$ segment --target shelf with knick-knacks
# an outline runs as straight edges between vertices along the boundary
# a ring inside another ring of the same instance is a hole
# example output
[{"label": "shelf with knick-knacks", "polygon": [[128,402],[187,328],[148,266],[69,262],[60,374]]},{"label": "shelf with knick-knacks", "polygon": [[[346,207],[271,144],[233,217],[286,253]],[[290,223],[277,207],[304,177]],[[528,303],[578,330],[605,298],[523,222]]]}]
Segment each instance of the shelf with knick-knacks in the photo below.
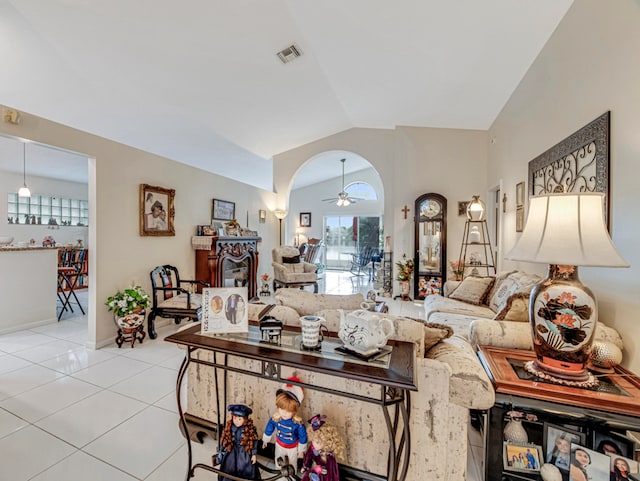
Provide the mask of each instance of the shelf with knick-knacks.
[{"label": "shelf with knick-knacks", "polygon": [[7,224],[27,225],[70,226],[87,227],[89,219],[89,210],[88,201],[83,199],[76,199],[45,195],[32,194],[31,197],[20,197],[14,192],[8,192]]}]

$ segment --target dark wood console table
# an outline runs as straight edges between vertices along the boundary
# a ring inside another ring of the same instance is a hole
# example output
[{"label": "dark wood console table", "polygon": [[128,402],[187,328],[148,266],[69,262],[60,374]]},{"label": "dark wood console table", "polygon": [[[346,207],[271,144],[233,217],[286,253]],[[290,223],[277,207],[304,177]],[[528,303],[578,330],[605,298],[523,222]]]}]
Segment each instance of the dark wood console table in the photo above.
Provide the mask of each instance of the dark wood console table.
[{"label": "dark wood console table", "polygon": [[528,435],[529,442],[543,447],[543,452],[547,454],[549,441],[544,435],[545,425],[570,426],[572,431],[578,431],[584,434],[586,448],[595,450],[595,433],[609,434],[640,430],[640,377],[620,366],[615,366],[615,372],[610,374],[598,374],[600,385],[594,388],[582,388],[563,386],[541,380],[524,370],[523,363],[535,358],[533,351],[481,346],[478,355],[496,390],[496,401],[493,407],[483,414],[485,464],[485,481],[540,480],[539,473],[513,472],[503,469],[503,430],[509,418],[507,413],[512,410],[536,416],[522,421]]},{"label": "dark wood console table", "polygon": [[[215,395],[218,400],[222,391],[223,405],[227,405],[227,373],[231,372],[281,382],[297,384],[304,388],[375,404],[380,406],[388,434],[389,454],[387,465],[387,481],[403,481],[407,473],[410,449],[409,413],[410,409],[410,392],[417,390],[413,375],[414,346],[411,342],[389,341],[390,353],[376,362],[367,362],[335,352],[334,347],[341,346],[341,341],[332,337],[325,337],[320,353],[299,350],[299,331],[285,327],[282,333],[283,339],[281,345],[261,343],[261,335],[256,325],[250,326],[248,334],[200,335],[200,326],[196,325],[167,337],[166,340],[186,347],[186,355],[178,374],[177,385],[177,399],[181,425],[184,433],[189,433],[180,395],[182,382],[190,363],[202,364],[223,371],[215,377]],[[282,367],[292,368],[374,384],[380,391],[369,396],[304,382],[293,382],[284,378]],[[188,470],[186,480],[192,477],[197,467],[212,470],[210,466],[192,464],[191,439],[186,435],[188,447]],[[341,465],[341,469],[347,470],[353,479],[365,475],[362,479],[380,479],[380,477]],[[241,367],[233,367],[228,363],[231,357],[256,361],[260,363],[241,363]],[[198,358],[197,350],[204,350],[212,353],[212,361]],[[218,409],[217,427],[224,422]],[[250,366],[261,366],[256,369]]]},{"label": "dark wood console table", "polygon": [[[207,251],[199,247],[196,250],[195,271],[196,279],[206,282],[212,287],[225,287],[226,274],[234,275],[236,282],[240,282],[242,286],[247,286],[249,300],[257,297],[257,273],[259,257],[257,244],[261,241],[261,237],[236,236],[227,236],[223,237],[215,236],[201,236],[197,239],[210,241],[210,247]],[[198,292],[201,292],[201,287],[198,287]]]}]

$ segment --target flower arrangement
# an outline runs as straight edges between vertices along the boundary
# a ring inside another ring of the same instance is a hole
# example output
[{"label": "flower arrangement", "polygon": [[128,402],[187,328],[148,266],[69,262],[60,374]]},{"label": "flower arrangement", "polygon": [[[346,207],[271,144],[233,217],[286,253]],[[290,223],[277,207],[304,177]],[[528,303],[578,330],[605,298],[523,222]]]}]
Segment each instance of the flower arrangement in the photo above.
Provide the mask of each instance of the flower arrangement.
[{"label": "flower arrangement", "polygon": [[114,311],[116,316],[121,317],[131,314],[136,310],[149,307],[150,303],[150,299],[148,295],[141,286],[138,285],[124,290],[124,292],[118,291],[115,295],[108,297],[105,304],[108,308],[109,311]]},{"label": "flower arrangement", "polygon": [[407,259],[405,253],[403,256],[403,260],[396,262],[396,266],[398,269],[398,273],[396,279],[399,281],[409,281],[411,280],[415,265],[413,259]]},{"label": "flower arrangement", "polygon": [[233,219],[227,222],[226,221],[226,225],[230,227],[234,227],[236,228],[240,227],[239,223],[238,223],[237,219]]},{"label": "flower arrangement", "polygon": [[461,259],[457,261],[449,261],[449,265],[452,271],[453,277],[454,275],[454,280],[462,280],[462,278],[464,274],[464,263]]},{"label": "flower arrangement", "polygon": [[261,276],[261,280],[264,282],[268,282],[270,279],[270,277],[268,273],[263,273]]}]

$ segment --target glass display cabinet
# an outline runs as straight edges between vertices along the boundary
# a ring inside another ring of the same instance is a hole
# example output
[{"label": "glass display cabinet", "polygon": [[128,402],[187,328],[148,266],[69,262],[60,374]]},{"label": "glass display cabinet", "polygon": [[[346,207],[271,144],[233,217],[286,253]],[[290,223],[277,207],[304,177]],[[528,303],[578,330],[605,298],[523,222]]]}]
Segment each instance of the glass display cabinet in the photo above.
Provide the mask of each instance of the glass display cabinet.
[{"label": "glass display cabinet", "polygon": [[443,285],[446,280],[446,213],[447,201],[444,196],[434,193],[426,193],[417,198],[415,202],[415,250],[414,299],[423,299],[429,294],[442,294]]}]

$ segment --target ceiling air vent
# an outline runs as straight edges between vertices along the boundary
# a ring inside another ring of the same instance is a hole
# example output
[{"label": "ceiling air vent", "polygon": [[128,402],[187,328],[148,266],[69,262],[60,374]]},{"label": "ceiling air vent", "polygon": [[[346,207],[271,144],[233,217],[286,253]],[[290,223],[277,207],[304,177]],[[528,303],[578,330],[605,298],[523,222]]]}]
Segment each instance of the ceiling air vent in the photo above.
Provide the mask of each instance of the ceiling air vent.
[{"label": "ceiling air vent", "polygon": [[277,53],[278,58],[285,64],[301,56],[302,53],[299,47],[293,44],[288,47]]}]

